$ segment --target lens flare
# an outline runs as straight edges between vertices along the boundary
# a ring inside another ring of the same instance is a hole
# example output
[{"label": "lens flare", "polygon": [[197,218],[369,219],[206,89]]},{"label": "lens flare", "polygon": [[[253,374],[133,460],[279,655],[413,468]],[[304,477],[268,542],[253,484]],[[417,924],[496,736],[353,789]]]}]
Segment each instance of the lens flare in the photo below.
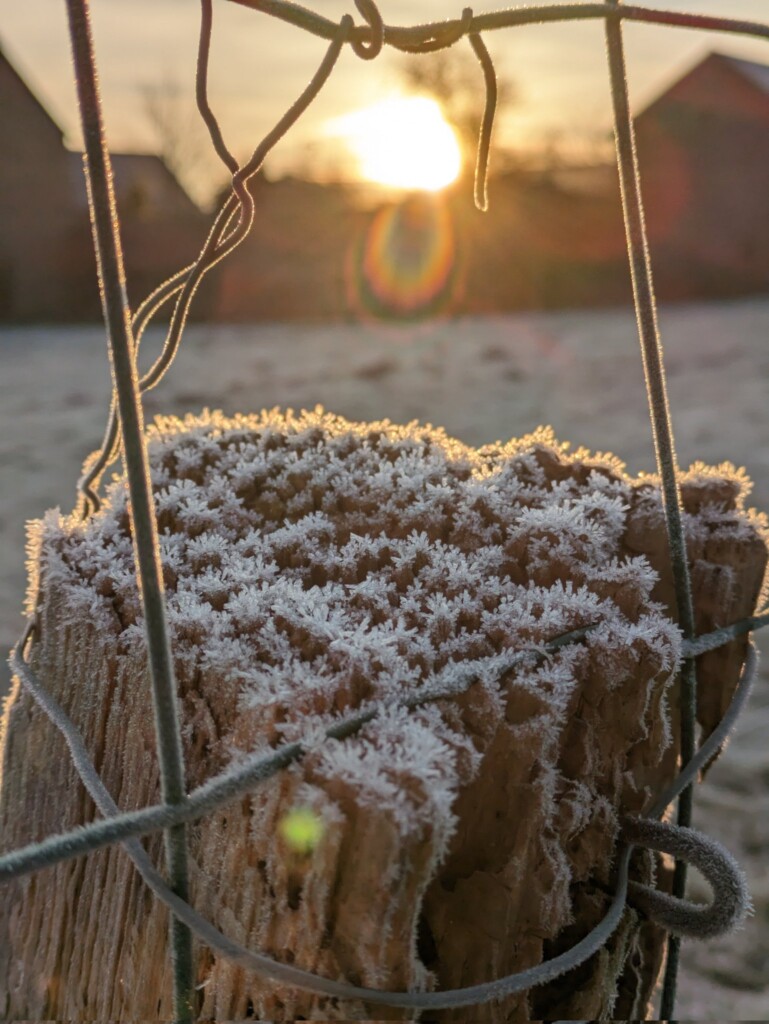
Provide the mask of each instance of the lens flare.
[{"label": "lens flare", "polygon": [[323,837],[324,831],[324,822],[310,808],[298,807],[290,810],[280,819],[278,828],[281,836],[292,851],[305,855],[311,853]]},{"label": "lens flare", "polygon": [[455,231],[449,206],[438,197],[416,194],[398,204],[380,209],[373,217],[364,235],[352,252],[348,267],[348,297],[355,311],[383,319],[415,319],[447,309],[456,294],[458,261]]}]

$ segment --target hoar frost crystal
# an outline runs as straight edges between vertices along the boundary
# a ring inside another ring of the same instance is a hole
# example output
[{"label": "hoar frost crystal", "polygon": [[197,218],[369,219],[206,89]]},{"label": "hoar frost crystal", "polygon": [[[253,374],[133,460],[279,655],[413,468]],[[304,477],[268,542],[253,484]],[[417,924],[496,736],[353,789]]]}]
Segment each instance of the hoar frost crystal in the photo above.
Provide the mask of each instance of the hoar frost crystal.
[{"label": "hoar frost crystal", "polygon": [[[193,903],[227,933],[253,947],[321,973],[376,987],[457,987],[527,967],[571,944],[606,911],[619,813],[641,813],[676,770],[671,691],[680,657],[659,492],[654,478],[629,479],[615,457],[568,451],[546,429],[512,442],[471,449],[431,426],[351,423],[320,411],[158,420],[148,437],[189,787],[256,753],[300,737],[311,747],[304,759],[235,806],[223,808],[191,830]],[[113,482],[102,510],[84,524],[53,512],[32,527],[30,607],[42,634],[37,669],[84,732],[109,788],[125,810],[158,799],[140,598],[135,584],[125,480]],[[706,599],[698,602],[698,629],[752,613],[765,567],[764,523],[742,507],[747,480],[731,467],[694,467],[682,480],[692,573]],[[622,1018],[640,1016],[660,961],[654,929],[629,914],[607,949],[583,970],[579,987],[559,982],[478,1010],[473,1020],[525,1020],[535,1016],[597,1016],[617,978]],[[122,907],[123,932],[142,934],[140,964],[113,928],[102,937],[121,984],[95,1008],[100,1016],[154,1016],[137,981],[154,957],[163,972],[164,912],[137,893],[128,860],[108,849],[82,863],[81,901],[113,899]],[[274,986],[201,952],[204,1016],[329,1019],[383,1014]],[[711,729],[734,687],[742,653],[734,646],[709,664],[721,674],[700,701],[700,722]],[[373,707],[380,712],[358,735],[340,742],[323,739],[323,728],[353,710]],[[318,823],[317,836],[303,853],[281,839],[280,821],[293,812]],[[398,702],[415,688],[454,687],[455,695],[406,711]],[[546,642],[585,625],[595,627],[579,642],[543,656]],[[71,773],[63,754],[47,782],[55,791]],[[77,995],[61,995],[57,1016],[78,1014]],[[97,878],[108,864],[119,893],[105,893]],[[514,671],[504,668],[510,653],[532,652]],[[633,870],[649,880],[655,867],[647,856]],[[467,1019],[460,1011],[441,1013],[440,1020]],[[12,710],[7,757],[15,743]]]}]

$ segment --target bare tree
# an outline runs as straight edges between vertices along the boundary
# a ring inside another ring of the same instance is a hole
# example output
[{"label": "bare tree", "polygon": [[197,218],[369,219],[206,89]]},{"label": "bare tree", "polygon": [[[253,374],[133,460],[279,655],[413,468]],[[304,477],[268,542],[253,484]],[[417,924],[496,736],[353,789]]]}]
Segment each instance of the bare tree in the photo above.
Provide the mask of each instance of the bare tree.
[{"label": "bare tree", "polygon": [[142,89],[144,113],[157,141],[157,152],[174,175],[190,194],[205,205],[209,205],[213,194],[220,183],[221,173],[216,174],[217,167],[210,155],[210,143],[195,106],[189,97],[189,90],[169,76],[159,81],[145,85]]}]

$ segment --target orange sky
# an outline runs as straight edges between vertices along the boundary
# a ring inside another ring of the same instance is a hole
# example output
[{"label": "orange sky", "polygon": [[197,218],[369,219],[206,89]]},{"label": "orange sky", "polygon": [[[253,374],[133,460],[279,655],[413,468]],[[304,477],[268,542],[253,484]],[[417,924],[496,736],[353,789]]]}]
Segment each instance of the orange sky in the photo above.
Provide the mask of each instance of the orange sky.
[{"label": "orange sky", "polygon": [[[557,135],[604,137],[610,123],[602,29],[598,22],[500,30],[484,37],[502,73],[515,80],[519,101],[498,121],[498,142],[536,145]],[[142,89],[165,81],[178,84],[192,106],[198,11],[196,0],[93,0],[93,13],[110,139],[116,150],[153,149],[157,143],[147,117]],[[298,93],[322,56],[325,44],[303,32],[222,0],[217,0],[215,11],[211,95],[233,151],[245,155]],[[76,145],[77,135],[63,0],[1,0],[0,42]],[[400,84],[396,65],[404,59],[389,52],[372,63],[359,61],[349,50],[342,57],[333,78],[310,110],[273,155],[268,166],[274,174],[308,162],[321,174],[336,157],[322,142],[324,122],[380,100]],[[626,28],[631,85],[637,108],[709,49],[721,49],[769,63],[769,43],[697,32],[633,25]],[[387,22],[405,24],[458,15],[458,0],[380,0],[380,8]],[[659,0],[658,6],[769,21],[768,0]],[[306,5],[334,19],[355,8],[351,0],[304,0]],[[473,8],[478,13],[506,5],[481,0]],[[479,111],[483,96],[479,71]]]}]

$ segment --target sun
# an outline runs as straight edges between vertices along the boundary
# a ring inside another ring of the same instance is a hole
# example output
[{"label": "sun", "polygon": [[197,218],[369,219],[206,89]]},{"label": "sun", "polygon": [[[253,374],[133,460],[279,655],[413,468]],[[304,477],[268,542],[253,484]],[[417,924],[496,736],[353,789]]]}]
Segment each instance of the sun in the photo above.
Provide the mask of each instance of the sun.
[{"label": "sun", "polygon": [[444,117],[438,104],[430,98],[417,96],[394,96],[369,107],[332,120],[327,126],[329,134],[342,137],[357,160],[359,176],[364,180],[395,188],[436,192],[453,182],[459,175],[462,161],[460,147],[455,133]]}]

